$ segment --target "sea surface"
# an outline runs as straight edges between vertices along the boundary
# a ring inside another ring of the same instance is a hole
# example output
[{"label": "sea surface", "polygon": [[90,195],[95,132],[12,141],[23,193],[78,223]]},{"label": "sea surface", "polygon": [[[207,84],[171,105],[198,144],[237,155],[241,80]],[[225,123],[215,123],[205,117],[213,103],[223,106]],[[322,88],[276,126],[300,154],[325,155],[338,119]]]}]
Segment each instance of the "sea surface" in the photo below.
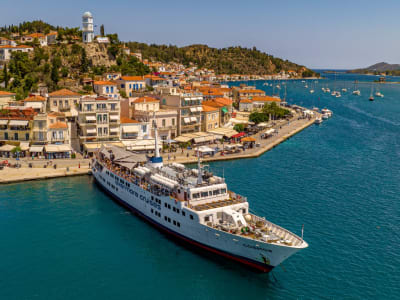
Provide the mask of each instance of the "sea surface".
[{"label": "sea surface", "polygon": [[[287,81],[287,102],[310,107],[327,107],[333,111],[333,117],[319,125],[310,127],[258,158],[214,163],[209,165],[212,171],[225,177],[231,189],[248,197],[252,211],[298,234],[304,223],[304,238],[310,246],[290,258],[270,274],[258,274],[234,263],[195,252],[169,239],[152,227],[116,204],[95,185],[89,176],[56,179],[0,186],[0,299],[242,299],[400,299],[400,85],[390,84],[378,86],[385,97],[368,102],[371,84],[359,84],[362,96],[354,96],[349,92],[338,98],[322,93],[321,87],[352,88],[355,78],[361,81],[374,81],[373,77],[340,74],[314,83],[315,94],[311,94],[301,81]],[[257,81],[256,86],[272,94],[272,89]],[[283,87],[279,92],[283,98]]]}]

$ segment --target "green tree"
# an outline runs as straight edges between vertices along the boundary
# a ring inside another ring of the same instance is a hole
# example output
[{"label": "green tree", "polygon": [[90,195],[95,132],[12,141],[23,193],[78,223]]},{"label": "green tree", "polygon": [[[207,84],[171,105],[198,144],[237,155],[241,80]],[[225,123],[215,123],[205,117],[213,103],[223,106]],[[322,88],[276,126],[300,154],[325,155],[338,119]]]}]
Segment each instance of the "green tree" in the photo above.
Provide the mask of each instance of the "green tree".
[{"label": "green tree", "polygon": [[249,117],[249,121],[254,122],[256,124],[263,122],[267,122],[269,119],[268,115],[264,113],[260,112],[252,112]]},{"label": "green tree", "polygon": [[51,71],[51,79],[55,84],[56,85],[58,84],[59,80],[59,72],[57,66],[53,65]]},{"label": "green tree", "polygon": [[81,53],[81,64],[80,69],[82,73],[84,73],[88,72],[89,68],[89,61],[88,61],[85,48],[82,48]]},{"label": "green tree", "polygon": [[5,64],[3,68],[3,78],[6,90],[8,87],[9,77],[8,72],[7,65]]},{"label": "green tree", "polygon": [[244,128],[244,124],[236,124],[233,128],[235,131],[239,132],[243,132],[245,127]]},{"label": "green tree", "polygon": [[62,67],[61,71],[61,75],[64,79],[65,78],[68,76],[69,72],[68,68],[64,66],[65,67]]},{"label": "green tree", "polygon": [[104,25],[103,23],[100,27],[100,35],[104,37],[105,36]]}]

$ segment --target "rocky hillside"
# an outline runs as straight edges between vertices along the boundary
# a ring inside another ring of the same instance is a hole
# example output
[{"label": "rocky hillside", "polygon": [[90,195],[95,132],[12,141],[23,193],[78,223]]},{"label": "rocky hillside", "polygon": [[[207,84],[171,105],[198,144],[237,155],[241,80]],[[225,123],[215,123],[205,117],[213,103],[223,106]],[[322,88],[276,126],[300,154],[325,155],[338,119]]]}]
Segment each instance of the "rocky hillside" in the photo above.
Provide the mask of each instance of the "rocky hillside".
[{"label": "rocky hillside", "polygon": [[373,74],[379,74],[384,73],[387,75],[399,75],[400,73],[400,64],[390,64],[385,62],[381,62],[370,66],[366,68],[350,70],[349,73]]}]

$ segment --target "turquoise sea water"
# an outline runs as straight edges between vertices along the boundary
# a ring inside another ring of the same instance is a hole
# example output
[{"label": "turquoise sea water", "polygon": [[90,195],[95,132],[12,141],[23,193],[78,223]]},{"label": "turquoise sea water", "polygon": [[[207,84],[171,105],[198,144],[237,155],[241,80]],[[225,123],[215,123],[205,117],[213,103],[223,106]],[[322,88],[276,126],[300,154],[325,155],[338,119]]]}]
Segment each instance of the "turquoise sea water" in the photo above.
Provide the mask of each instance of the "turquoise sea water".
[{"label": "turquoise sea water", "polygon": [[[113,202],[87,176],[0,186],[0,299],[265,299],[400,299],[400,293],[400,85],[387,85],[379,87],[385,97],[370,103],[368,99],[370,88],[369,84],[360,84],[361,98],[347,94],[338,99],[321,92],[322,82],[317,85],[312,96],[300,81],[287,83],[288,102],[308,106],[328,107],[335,116],[319,126],[312,126],[259,158],[213,163],[209,166],[215,173],[224,174],[231,188],[241,194],[248,196],[252,210],[270,220],[299,234],[304,223],[304,237],[310,246],[292,257],[273,271],[273,275],[255,273],[228,261],[213,258],[194,252],[167,238],[152,227]],[[354,77],[337,76],[336,86],[345,85],[349,88]],[[323,82],[332,88],[334,81],[327,80]],[[261,81],[257,86],[263,88]]]}]

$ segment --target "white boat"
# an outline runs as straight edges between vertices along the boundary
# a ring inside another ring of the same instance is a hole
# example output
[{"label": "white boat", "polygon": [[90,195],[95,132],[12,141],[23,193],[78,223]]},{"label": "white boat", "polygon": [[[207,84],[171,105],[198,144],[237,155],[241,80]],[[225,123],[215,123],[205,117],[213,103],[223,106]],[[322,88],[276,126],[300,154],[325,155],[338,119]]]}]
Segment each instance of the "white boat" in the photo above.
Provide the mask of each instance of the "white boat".
[{"label": "white boat", "polygon": [[278,89],[281,89],[280,85],[276,85],[277,90]]},{"label": "white boat", "polygon": [[379,91],[375,93],[376,98],[377,97],[379,97],[383,98],[385,96],[380,92]]},{"label": "white boat", "polygon": [[330,90],[330,88],[326,88],[326,92],[328,93],[332,92]]},{"label": "white boat", "polygon": [[325,120],[329,118],[330,117],[326,114],[322,114],[322,119],[324,119]]},{"label": "white boat", "polygon": [[342,88],[341,92],[342,91],[343,92],[347,92],[347,89],[346,88]]},{"label": "white boat", "polygon": [[326,92],[326,89],[323,87],[320,89],[324,92]]},{"label": "white boat", "polygon": [[319,112],[319,108],[317,107],[313,107],[312,110],[316,112]]},{"label": "white boat", "polygon": [[360,90],[355,90],[351,93],[354,95],[360,96],[361,94]]},{"label": "white boat", "polygon": [[321,124],[323,122],[322,117],[317,117],[314,122],[316,124]]},{"label": "white boat", "polygon": [[321,114],[322,113],[324,117],[325,114],[328,118],[332,116],[333,114],[334,113],[330,110],[326,108],[325,108],[321,110]]},{"label": "white boat", "polygon": [[315,92],[314,91],[312,88],[310,91],[311,94]]},{"label": "white boat", "polygon": [[339,92],[336,93],[336,98],[340,98],[341,97],[341,93]]},{"label": "white boat", "polygon": [[[164,165],[159,153],[157,131],[155,126],[155,155],[148,160],[145,155],[137,154],[115,147],[99,149],[92,161],[92,174],[98,185],[120,204],[132,211],[162,231],[173,237],[198,248],[238,262],[263,272],[268,272],[294,254],[308,246],[303,238],[269,221],[250,212],[249,203],[246,198],[229,190],[224,179],[214,175],[202,166],[199,158],[197,169],[188,169],[183,165],[175,163]],[[174,260],[173,256],[164,259]]]}]

